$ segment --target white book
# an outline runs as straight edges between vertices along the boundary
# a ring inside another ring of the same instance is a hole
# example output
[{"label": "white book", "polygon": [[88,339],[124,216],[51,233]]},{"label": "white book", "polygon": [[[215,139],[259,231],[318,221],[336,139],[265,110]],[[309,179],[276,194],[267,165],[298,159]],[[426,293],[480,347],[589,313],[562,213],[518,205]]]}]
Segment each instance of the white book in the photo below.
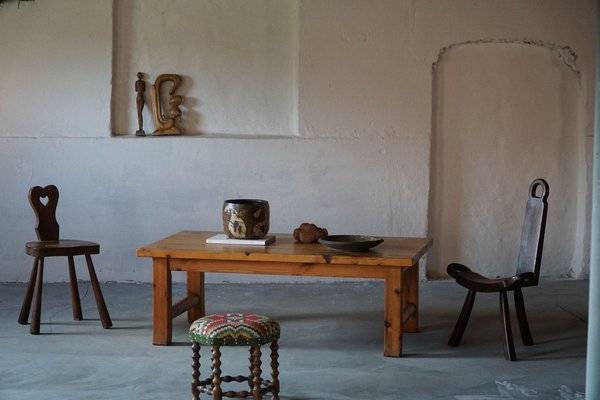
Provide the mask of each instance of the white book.
[{"label": "white book", "polygon": [[217,234],[213,236],[206,239],[207,244],[247,245],[265,246],[275,242],[276,238],[274,235],[268,235],[260,239],[237,239],[228,237],[226,234]]}]

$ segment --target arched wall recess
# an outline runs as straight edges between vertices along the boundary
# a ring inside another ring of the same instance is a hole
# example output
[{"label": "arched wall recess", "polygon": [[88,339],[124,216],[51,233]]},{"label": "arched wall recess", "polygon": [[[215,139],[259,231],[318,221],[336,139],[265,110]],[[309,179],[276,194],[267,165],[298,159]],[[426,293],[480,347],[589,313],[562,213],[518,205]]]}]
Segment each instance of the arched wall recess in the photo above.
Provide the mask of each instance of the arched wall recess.
[{"label": "arched wall recess", "polygon": [[[18,8],[20,7],[20,3],[24,1],[35,1],[33,0],[18,0]],[[5,2],[9,0],[0,0],[0,4],[3,4],[1,3]]]},{"label": "arched wall recess", "polygon": [[502,275],[514,271],[528,186],[535,177],[544,177],[550,184],[549,211],[542,274],[556,276],[581,276],[586,270],[583,241],[589,241],[586,212],[580,212],[587,196],[585,185],[584,136],[582,125],[581,76],[576,67],[577,54],[569,47],[561,47],[548,42],[493,40],[460,43],[443,48],[433,66],[431,176],[429,219],[429,235],[435,238],[436,246],[428,255],[427,274],[430,278],[446,278],[445,266],[452,261],[469,264],[481,273],[489,276]]}]

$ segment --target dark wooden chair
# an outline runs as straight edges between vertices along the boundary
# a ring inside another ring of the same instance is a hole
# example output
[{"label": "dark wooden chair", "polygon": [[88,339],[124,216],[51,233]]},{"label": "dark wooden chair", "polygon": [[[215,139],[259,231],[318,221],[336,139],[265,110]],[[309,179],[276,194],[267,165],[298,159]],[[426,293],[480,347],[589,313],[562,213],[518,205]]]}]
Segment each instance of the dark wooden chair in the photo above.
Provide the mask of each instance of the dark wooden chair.
[{"label": "dark wooden chair", "polygon": [[448,343],[449,346],[459,346],[471,313],[477,292],[499,292],[501,316],[504,338],[504,351],[506,359],[512,361],[517,360],[512,335],[507,292],[513,291],[516,312],[523,345],[534,345],[526,314],[522,291],[523,287],[534,286],[538,284],[542,254],[547,211],[547,200],[549,193],[548,183],[542,179],[535,179],[531,184],[529,190],[529,197],[526,207],[516,274],[510,277],[490,279],[472,271],[467,267],[461,264],[455,263],[448,265],[447,270],[448,274],[455,279],[457,283],[468,289],[467,295],[460,315]]},{"label": "dark wooden chair", "polygon": [[[44,262],[45,257],[67,256],[68,260],[73,317],[76,321],[83,319],[77,283],[77,278],[74,263],[74,256],[84,255],[86,260],[92,286],[102,325],[105,329],[110,328],[112,324],[98,281],[91,258],[91,254],[99,254],[99,244],[91,242],[76,240],[59,240],[59,225],[56,219],[56,211],[59,195],[58,188],[52,184],[43,188],[39,186],[32,187],[29,192],[29,201],[36,215],[37,220],[36,231],[39,241],[27,242],[26,247],[26,254],[35,257],[29,281],[18,320],[19,324],[27,324],[31,306],[33,299],[32,319],[30,329],[31,334],[40,334],[40,323]],[[47,197],[46,205],[41,201]]]}]

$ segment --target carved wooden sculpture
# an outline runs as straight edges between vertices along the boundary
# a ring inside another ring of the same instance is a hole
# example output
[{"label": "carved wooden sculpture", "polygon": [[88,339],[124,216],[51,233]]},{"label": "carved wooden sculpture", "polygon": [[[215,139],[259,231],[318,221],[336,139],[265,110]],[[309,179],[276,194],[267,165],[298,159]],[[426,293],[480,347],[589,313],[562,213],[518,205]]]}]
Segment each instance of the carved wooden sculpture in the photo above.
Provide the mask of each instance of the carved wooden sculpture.
[{"label": "carved wooden sculpture", "polygon": [[[181,131],[176,125],[176,121],[181,115],[181,111],[179,107],[183,100],[181,96],[175,94],[182,81],[181,76],[174,74],[161,74],[156,78],[155,83],[152,87],[152,108],[153,118],[156,128],[153,135],[180,135]],[[169,110],[168,115],[163,115],[161,93],[160,88],[163,83],[171,80],[173,84],[168,92],[169,96]]]},{"label": "carved wooden sculpture", "polygon": [[138,72],[137,77],[138,79],[135,84],[135,90],[137,94],[136,99],[136,103],[138,122],[138,129],[136,132],[136,136],[145,136],[145,132],[143,129],[143,118],[142,113],[144,106],[144,94],[146,86],[144,81],[142,72]]},{"label": "carved wooden sculpture", "polygon": [[311,223],[303,223],[293,231],[293,236],[295,240],[304,243],[314,243],[318,241],[318,239],[329,235],[327,229],[321,228]]}]

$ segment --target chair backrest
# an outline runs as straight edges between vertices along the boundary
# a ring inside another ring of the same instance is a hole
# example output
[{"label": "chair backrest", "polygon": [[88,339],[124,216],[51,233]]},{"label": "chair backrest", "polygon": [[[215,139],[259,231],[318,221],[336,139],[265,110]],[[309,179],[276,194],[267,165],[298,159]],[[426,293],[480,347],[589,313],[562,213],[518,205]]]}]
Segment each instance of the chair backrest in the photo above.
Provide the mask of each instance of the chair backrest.
[{"label": "chair backrest", "polygon": [[[30,203],[35,213],[37,221],[35,230],[39,241],[59,240],[59,225],[56,219],[56,211],[59,195],[57,187],[53,185],[50,185],[45,187],[36,186],[31,188],[28,195]],[[42,202],[44,198],[48,199],[46,203]]]},{"label": "chair backrest", "polygon": [[544,179],[538,178],[533,181],[529,188],[529,196],[526,207],[519,254],[517,264],[517,274],[526,273],[535,273],[534,284],[538,284],[543,247],[546,221],[547,211],[547,200],[549,193],[549,185]]}]

